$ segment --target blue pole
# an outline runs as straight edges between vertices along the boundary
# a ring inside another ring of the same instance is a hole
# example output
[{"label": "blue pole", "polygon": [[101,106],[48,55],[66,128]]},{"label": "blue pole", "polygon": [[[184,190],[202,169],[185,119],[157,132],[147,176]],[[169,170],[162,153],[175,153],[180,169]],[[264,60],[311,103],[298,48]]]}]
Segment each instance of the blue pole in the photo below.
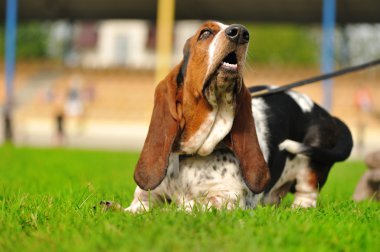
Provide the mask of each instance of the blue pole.
[{"label": "blue pole", "polygon": [[[334,71],[334,31],[335,27],[336,5],[336,0],[323,0],[322,26],[322,62],[321,69],[322,73],[328,73]],[[333,83],[331,79],[323,82],[323,105],[327,110],[331,110],[332,104]]]},{"label": "blue pole", "polygon": [[17,0],[7,0],[6,4],[5,37],[5,86],[6,92],[4,113],[5,139],[11,141],[12,139],[12,114],[13,92],[14,76],[15,72],[16,50],[16,44],[17,22]]},{"label": "blue pole", "polygon": [[16,43],[17,21],[17,0],[7,0],[6,13],[6,20],[5,43],[5,72],[6,94],[6,103],[9,104],[11,103],[13,95],[13,86],[15,70],[15,63]]}]

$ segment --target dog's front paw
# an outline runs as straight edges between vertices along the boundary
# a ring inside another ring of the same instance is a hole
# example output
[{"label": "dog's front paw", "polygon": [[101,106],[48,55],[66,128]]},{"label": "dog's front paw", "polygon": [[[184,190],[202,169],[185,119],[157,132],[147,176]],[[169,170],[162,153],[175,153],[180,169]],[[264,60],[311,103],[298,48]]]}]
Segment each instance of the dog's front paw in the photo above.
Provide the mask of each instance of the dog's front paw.
[{"label": "dog's front paw", "polygon": [[295,194],[295,198],[292,204],[292,208],[315,208],[317,204],[317,198],[318,194],[314,192],[306,193],[302,193],[296,192]]},{"label": "dog's front paw", "polygon": [[149,206],[141,202],[136,202],[138,203],[132,203],[129,207],[124,209],[125,212],[137,213],[147,211],[149,210]]},{"label": "dog's front paw", "polygon": [[101,200],[100,205],[103,211],[122,211],[123,209],[121,205],[122,204],[120,204],[116,202],[106,201],[102,201]]}]

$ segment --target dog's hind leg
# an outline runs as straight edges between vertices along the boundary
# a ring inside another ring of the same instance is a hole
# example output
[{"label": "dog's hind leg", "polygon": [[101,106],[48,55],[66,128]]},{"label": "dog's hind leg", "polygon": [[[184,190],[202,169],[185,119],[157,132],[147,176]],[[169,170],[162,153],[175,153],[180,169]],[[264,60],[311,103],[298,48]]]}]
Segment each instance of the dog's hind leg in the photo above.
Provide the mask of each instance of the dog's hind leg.
[{"label": "dog's hind leg", "polygon": [[318,176],[315,170],[311,168],[308,164],[309,164],[308,160],[305,156],[305,162],[303,162],[304,166],[299,167],[296,177],[295,194],[295,198],[292,204],[292,207],[295,208],[299,207],[304,208],[316,207],[317,199],[319,193],[318,186]]},{"label": "dog's hind leg", "polygon": [[293,202],[292,207],[301,207],[303,208],[316,207],[316,204],[319,191],[318,188],[318,175],[315,169],[312,168],[312,162],[309,156],[302,154],[310,148],[302,143],[287,139],[279,145],[279,149],[290,153],[296,155],[293,162],[295,165],[294,169],[295,173],[295,198]]}]

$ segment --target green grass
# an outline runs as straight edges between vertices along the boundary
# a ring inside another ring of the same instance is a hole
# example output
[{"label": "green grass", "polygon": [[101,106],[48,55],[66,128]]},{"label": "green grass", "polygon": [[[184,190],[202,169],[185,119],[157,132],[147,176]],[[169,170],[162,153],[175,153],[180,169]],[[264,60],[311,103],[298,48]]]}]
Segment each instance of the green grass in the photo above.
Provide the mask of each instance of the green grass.
[{"label": "green grass", "polygon": [[291,197],[286,198],[281,207],[260,207],[255,210],[214,211],[188,214],[177,210],[173,207],[160,208],[138,215],[116,212],[104,212],[92,208],[104,199],[120,202],[126,206],[131,201],[135,185],[132,179],[133,169],[138,157],[138,153],[111,152],[52,149],[15,148],[9,146],[0,148],[0,251],[185,251],[369,251],[376,251],[380,246],[380,209],[378,204],[373,202],[353,203],[351,198],[355,185],[366,167],[360,162],[348,162],[335,165],[326,186],[322,191],[318,207],[314,209],[302,210],[290,210]]}]

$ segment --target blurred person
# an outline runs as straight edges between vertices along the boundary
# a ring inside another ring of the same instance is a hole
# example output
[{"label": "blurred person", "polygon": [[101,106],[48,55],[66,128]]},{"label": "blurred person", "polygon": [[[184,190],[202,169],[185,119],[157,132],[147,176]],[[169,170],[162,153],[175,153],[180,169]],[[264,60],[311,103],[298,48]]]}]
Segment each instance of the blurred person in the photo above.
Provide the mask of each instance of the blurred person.
[{"label": "blurred person", "polygon": [[81,78],[78,76],[74,76],[71,81],[69,90],[68,90],[66,99],[65,110],[68,116],[74,117],[78,117],[82,115],[83,111],[83,103],[81,97],[80,86],[82,82]]},{"label": "blurred person", "polygon": [[64,105],[65,110],[65,114],[69,117],[73,119],[76,125],[77,133],[83,133],[84,108],[82,87],[83,81],[82,77],[78,75],[74,75],[71,79],[70,82],[70,86],[67,92],[66,96],[65,107]]},{"label": "blurred person", "polygon": [[54,91],[53,89],[49,88],[45,93],[45,101],[52,104],[52,111],[54,122],[55,127],[53,144],[57,146],[61,146],[65,144],[66,137],[65,130],[65,120],[64,103],[65,97],[64,92]]},{"label": "blurred person", "polygon": [[91,83],[89,83],[83,91],[83,98],[86,103],[90,103],[94,102],[96,94],[96,91],[94,85]]},{"label": "blurred person", "polygon": [[80,91],[80,97],[83,105],[83,109],[82,113],[77,119],[77,121],[78,133],[82,133],[85,129],[86,124],[87,120],[87,117],[89,109],[94,102],[96,98],[96,89],[94,83],[88,81]]},{"label": "blurred person", "polygon": [[57,98],[56,102],[54,104],[54,119],[56,123],[56,142],[58,146],[64,145],[66,137],[65,132],[65,115],[63,107],[63,95],[59,95]]},{"label": "blurred person", "polygon": [[365,134],[367,123],[367,117],[373,110],[373,100],[371,92],[367,87],[362,84],[361,84],[355,94],[354,100],[355,104],[356,107],[358,111],[357,132],[357,149],[359,156],[362,156],[364,151],[365,145]]},{"label": "blurred person", "polygon": [[12,104],[8,103],[6,103],[3,108],[3,120],[4,136],[4,140],[7,142],[11,143],[13,139],[13,135],[12,120]]}]

